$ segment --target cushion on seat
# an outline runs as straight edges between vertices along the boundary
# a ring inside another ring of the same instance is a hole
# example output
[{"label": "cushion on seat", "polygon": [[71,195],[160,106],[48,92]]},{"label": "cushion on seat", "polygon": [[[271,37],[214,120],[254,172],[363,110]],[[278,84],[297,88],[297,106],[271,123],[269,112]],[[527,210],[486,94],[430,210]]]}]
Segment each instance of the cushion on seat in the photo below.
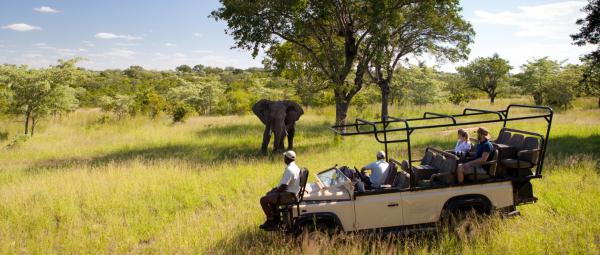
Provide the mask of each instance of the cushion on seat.
[{"label": "cushion on seat", "polygon": [[443,161],[444,161],[444,157],[441,155],[436,155],[433,160],[431,164],[434,167],[438,169],[441,169]]},{"label": "cushion on seat", "polygon": [[[539,149],[539,142],[537,138],[533,137],[527,137],[523,142],[522,150],[530,150]],[[539,152],[532,152],[530,153],[522,153],[518,159],[528,161],[534,164],[536,164],[538,160],[538,158]]]},{"label": "cushion on seat", "polygon": [[413,169],[414,177],[417,181],[419,180],[428,179],[430,178],[432,174],[436,173],[440,170],[430,165],[423,165],[421,166],[414,166]]},{"label": "cushion on seat", "polygon": [[533,167],[533,164],[530,162],[522,160],[514,159],[503,159],[502,161],[501,159],[501,164],[506,167],[511,168],[529,168]]},{"label": "cushion on seat", "polygon": [[519,134],[513,134],[509,141],[507,143],[510,147],[519,148],[521,148],[524,137],[523,135]]},{"label": "cushion on seat", "polygon": [[400,189],[404,189],[409,188],[410,182],[410,174],[404,171],[401,171],[397,173],[397,174],[395,182],[393,186],[396,188]]},{"label": "cushion on seat", "polygon": [[494,143],[499,144],[506,144],[510,139],[512,135],[510,132],[506,131],[501,131],[497,138],[494,142]]},{"label": "cushion on seat", "polygon": [[432,161],[434,157],[433,153],[430,151],[426,151],[426,152],[422,160],[421,161],[421,165],[427,165],[431,164]]}]

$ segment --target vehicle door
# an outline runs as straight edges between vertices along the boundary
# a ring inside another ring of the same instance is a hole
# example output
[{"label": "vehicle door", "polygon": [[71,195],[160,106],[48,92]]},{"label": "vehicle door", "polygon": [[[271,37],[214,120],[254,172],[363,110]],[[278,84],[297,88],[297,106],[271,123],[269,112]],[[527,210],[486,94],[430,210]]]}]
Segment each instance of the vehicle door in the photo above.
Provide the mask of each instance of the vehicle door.
[{"label": "vehicle door", "polygon": [[364,229],[379,228],[400,226],[403,225],[402,204],[401,192],[393,192],[391,193],[387,193],[357,194],[355,201],[355,226],[357,230]]}]

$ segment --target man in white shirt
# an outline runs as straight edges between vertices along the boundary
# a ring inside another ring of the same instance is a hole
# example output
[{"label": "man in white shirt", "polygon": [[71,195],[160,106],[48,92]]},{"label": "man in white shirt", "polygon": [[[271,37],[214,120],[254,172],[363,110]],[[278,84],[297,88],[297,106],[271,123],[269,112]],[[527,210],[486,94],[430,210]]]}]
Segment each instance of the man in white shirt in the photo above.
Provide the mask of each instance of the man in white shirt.
[{"label": "man in white shirt", "polygon": [[385,151],[378,151],[376,155],[377,161],[367,165],[362,168],[361,171],[364,175],[365,170],[371,170],[369,177],[371,183],[371,187],[379,187],[385,180],[387,171],[389,164],[385,160]]},{"label": "man in white shirt", "polygon": [[278,186],[269,192],[260,199],[261,206],[267,218],[266,222],[259,227],[262,229],[273,229],[277,228],[279,218],[277,214],[277,206],[281,204],[288,204],[293,203],[300,189],[299,183],[300,169],[295,163],[296,157],[295,152],[290,150],[283,154],[285,164],[287,165]]}]

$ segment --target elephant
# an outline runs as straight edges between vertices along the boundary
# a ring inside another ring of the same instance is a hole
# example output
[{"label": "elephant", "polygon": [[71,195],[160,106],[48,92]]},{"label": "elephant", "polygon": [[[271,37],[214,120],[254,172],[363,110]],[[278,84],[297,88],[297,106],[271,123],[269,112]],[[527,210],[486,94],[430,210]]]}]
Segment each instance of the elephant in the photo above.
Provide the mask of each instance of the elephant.
[{"label": "elephant", "polygon": [[265,126],[265,127],[261,149],[261,153],[266,154],[269,141],[270,141],[271,133],[274,133],[273,152],[282,152],[284,148],[284,144],[283,143],[286,136],[288,137],[288,150],[292,150],[295,131],[295,124],[304,113],[304,111],[298,103],[289,100],[273,101],[265,99],[261,99],[253,105],[252,110],[255,114]]}]

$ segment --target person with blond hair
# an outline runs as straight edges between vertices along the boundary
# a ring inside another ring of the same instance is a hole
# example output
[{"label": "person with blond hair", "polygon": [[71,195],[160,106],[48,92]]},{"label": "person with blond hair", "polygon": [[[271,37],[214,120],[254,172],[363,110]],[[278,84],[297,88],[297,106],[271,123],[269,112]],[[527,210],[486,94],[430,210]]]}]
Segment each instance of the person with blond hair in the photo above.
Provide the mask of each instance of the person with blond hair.
[{"label": "person with blond hair", "polygon": [[453,151],[455,155],[461,157],[465,155],[470,151],[472,146],[469,140],[469,134],[463,129],[458,129],[457,133],[458,137],[458,138],[457,142]]},{"label": "person with blond hair", "polygon": [[462,164],[459,164],[457,170],[457,180],[460,185],[464,182],[464,176],[467,174],[474,174],[475,172],[478,174],[486,174],[489,170],[489,165],[481,165],[488,161],[492,160],[492,154],[494,150],[493,146],[489,140],[490,139],[489,132],[486,128],[480,127],[477,131],[477,139],[479,143],[476,148],[476,155],[473,160]]}]

